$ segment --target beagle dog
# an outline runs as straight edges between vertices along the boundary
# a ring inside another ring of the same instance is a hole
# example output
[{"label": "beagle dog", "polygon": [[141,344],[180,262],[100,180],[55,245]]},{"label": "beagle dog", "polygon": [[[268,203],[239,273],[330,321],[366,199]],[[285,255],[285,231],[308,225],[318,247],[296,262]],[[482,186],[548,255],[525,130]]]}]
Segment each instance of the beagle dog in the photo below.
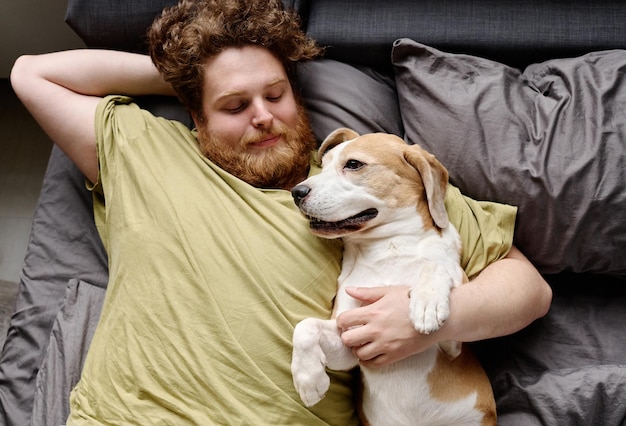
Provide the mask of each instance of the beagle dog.
[{"label": "beagle dog", "polygon": [[[329,134],[318,151],[323,170],[294,187],[292,193],[295,203],[310,222],[311,231],[322,238],[343,238],[344,255],[332,319],[307,318],[297,324],[293,337],[292,373],[295,387],[306,406],[313,406],[323,398],[331,383],[325,369],[348,370],[359,364],[351,349],[343,345],[335,319],[341,312],[358,307],[360,303],[345,292],[346,286],[412,285],[408,295],[410,299],[410,319],[419,333],[434,333],[449,316],[449,292],[467,279],[460,265],[461,240],[458,233],[448,219],[444,203],[448,180],[447,170],[435,157],[416,145],[409,145],[396,136],[382,133],[359,135],[351,129],[341,128]],[[376,426],[393,425],[496,425],[496,409],[491,385],[479,361],[459,342],[443,342],[437,346],[385,367],[373,369],[362,366],[362,405],[359,409],[363,424]]]}]

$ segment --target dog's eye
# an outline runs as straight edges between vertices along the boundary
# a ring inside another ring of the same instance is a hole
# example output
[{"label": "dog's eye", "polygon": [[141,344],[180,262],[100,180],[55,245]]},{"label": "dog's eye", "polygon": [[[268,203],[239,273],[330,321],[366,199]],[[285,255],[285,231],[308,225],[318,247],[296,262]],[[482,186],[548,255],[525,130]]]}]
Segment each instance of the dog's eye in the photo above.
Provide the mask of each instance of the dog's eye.
[{"label": "dog's eye", "polygon": [[354,170],[358,170],[362,168],[365,164],[360,161],[354,159],[351,159],[347,160],[344,166],[344,169]]}]

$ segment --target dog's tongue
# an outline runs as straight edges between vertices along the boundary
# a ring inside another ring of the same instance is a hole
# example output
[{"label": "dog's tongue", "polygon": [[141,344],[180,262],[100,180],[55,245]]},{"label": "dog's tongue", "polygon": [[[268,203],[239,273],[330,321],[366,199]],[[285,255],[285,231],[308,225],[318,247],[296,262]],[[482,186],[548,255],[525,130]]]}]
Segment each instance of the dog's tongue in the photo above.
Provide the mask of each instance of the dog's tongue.
[{"label": "dog's tongue", "polygon": [[328,232],[331,233],[335,230],[339,231],[352,230],[358,230],[362,224],[367,222],[377,216],[378,212],[374,207],[363,211],[358,214],[339,221],[331,222],[322,221],[316,218],[310,218],[310,227],[315,230]]}]

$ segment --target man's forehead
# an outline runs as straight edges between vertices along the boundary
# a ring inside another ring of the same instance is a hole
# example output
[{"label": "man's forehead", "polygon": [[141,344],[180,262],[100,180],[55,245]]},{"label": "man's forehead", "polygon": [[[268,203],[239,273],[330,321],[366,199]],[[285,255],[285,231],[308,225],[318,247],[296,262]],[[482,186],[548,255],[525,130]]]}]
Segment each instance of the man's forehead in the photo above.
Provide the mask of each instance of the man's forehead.
[{"label": "man's forehead", "polygon": [[283,82],[289,83],[287,74],[281,62],[265,48],[250,46],[239,48],[228,48],[206,62],[204,70],[204,85],[218,96],[244,94],[259,88],[266,88]]},{"label": "man's forehead", "polygon": [[[231,88],[226,88],[222,93],[218,92],[216,96],[217,99],[232,97],[245,96],[249,94],[249,89],[242,87],[233,87]],[[288,80],[284,77],[277,76],[277,77],[264,84],[260,86],[254,86],[259,87],[265,90],[270,90],[271,88],[285,84],[289,84]]]}]

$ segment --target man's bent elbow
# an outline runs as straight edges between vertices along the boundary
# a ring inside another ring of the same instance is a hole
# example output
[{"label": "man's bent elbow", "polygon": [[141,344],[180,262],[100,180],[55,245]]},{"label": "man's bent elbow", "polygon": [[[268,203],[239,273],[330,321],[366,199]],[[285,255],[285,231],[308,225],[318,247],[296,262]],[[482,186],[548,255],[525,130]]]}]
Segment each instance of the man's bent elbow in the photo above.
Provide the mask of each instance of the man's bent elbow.
[{"label": "man's bent elbow", "polygon": [[543,277],[541,277],[540,289],[539,290],[537,307],[538,305],[538,313],[537,318],[544,317],[549,312],[551,305],[553,296],[553,292],[551,286],[547,283]]},{"label": "man's bent elbow", "polygon": [[17,58],[11,70],[10,77],[10,81],[13,89],[15,93],[19,96],[22,90],[25,85],[24,81],[27,77],[29,68],[28,63],[30,59],[30,55],[24,55]]}]

